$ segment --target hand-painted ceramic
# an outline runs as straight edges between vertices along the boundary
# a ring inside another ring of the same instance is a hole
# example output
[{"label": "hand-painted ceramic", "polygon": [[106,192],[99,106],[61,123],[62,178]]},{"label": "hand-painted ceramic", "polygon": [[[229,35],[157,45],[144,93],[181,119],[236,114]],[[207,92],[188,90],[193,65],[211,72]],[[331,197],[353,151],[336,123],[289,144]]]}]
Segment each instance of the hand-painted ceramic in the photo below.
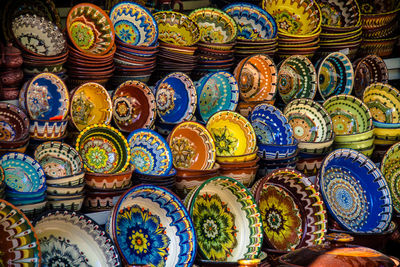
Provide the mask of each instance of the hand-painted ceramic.
[{"label": "hand-painted ceramic", "polygon": [[26,50],[35,55],[44,56],[55,56],[61,54],[66,48],[66,40],[64,35],[60,29],[52,22],[43,17],[28,14],[24,14],[13,19],[11,28],[15,39],[19,45],[23,47]]},{"label": "hand-painted ceramic", "polygon": [[258,104],[253,110],[250,116],[250,121],[253,127],[257,137],[258,143],[263,144],[271,144],[286,145],[294,143],[293,130],[291,126],[286,118],[280,110],[271,105],[267,104]]},{"label": "hand-painted ceramic", "polygon": [[168,141],[173,157],[173,163],[176,168],[197,169],[199,170],[210,169],[214,166],[216,154],[215,144],[213,138],[208,130],[201,124],[194,122],[183,122],[175,127],[168,137]]},{"label": "hand-painted ceramic", "polygon": [[360,24],[361,20],[361,13],[358,5],[356,0],[345,1],[341,0],[323,0],[318,2],[318,4],[321,10],[322,18],[322,25],[332,27],[347,27],[356,26]]},{"label": "hand-painted ceramic", "polygon": [[97,124],[109,124],[111,120],[112,116],[112,102],[110,97],[106,89],[101,85],[97,83],[90,82],[84,84],[80,86],[72,93],[71,98],[71,104],[70,111],[71,121],[76,128],[80,131],[90,125]]},{"label": "hand-painted ceramic", "polygon": [[234,111],[236,108],[238,103],[239,95],[238,85],[236,80],[233,75],[228,72],[224,71],[216,71],[208,74],[201,79],[196,83],[197,99],[197,109],[201,119],[205,122],[214,114],[219,111],[224,110],[230,110]]},{"label": "hand-painted ceramic", "polygon": [[173,44],[179,46],[191,46],[195,44],[199,41],[200,37],[200,31],[198,26],[195,22],[185,15],[181,13],[172,11],[161,11],[153,14],[158,26],[159,30],[159,40],[163,42]]},{"label": "hand-painted ceramic", "polygon": [[11,192],[19,192],[23,193],[30,192],[34,193],[35,192],[42,191],[46,186],[46,179],[45,174],[42,168],[37,161],[30,157],[24,154],[11,152],[2,156],[0,159],[0,165],[3,167],[5,175],[5,181],[7,186]]},{"label": "hand-painted ceramic", "polygon": [[181,72],[173,72],[159,81],[155,87],[156,94],[155,92],[157,112],[162,122],[174,124],[186,121],[191,120],[194,114],[196,108],[197,98],[196,90],[193,82],[188,75]]},{"label": "hand-painted ceramic", "polygon": [[42,255],[36,231],[24,213],[10,203],[0,198],[0,233],[1,231],[0,240],[1,252],[0,263],[4,266],[28,266],[37,267],[41,266],[42,260]]},{"label": "hand-painted ceramic", "polygon": [[151,46],[157,42],[158,36],[158,28],[155,20],[150,11],[141,5],[133,2],[122,1],[113,7],[110,12],[110,18],[114,26],[116,37],[120,39],[124,43],[137,46]]},{"label": "hand-painted ceramic", "polygon": [[341,53],[337,52],[333,52],[324,58],[317,64],[318,84],[318,88],[319,92],[323,99],[326,99],[333,95],[344,94],[350,94],[353,88],[354,80],[354,73],[352,65],[350,59],[345,55]]},{"label": "hand-painted ceramic", "polygon": [[3,142],[9,143],[25,139],[29,134],[29,120],[27,116],[21,109],[16,106],[12,104],[6,103],[0,103],[0,144],[1,148]]},{"label": "hand-painted ceramic", "polygon": [[154,124],[156,116],[156,111],[155,98],[153,93],[149,87],[145,83],[131,80],[123,83],[115,90],[112,99],[113,107],[112,111],[114,122],[121,131],[126,132],[131,132],[134,130],[142,128],[151,128]]},{"label": "hand-painted ceramic", "polygon": [[130,164],[125,171],[118,173],[114,174],[94,173],[89,172],[85,173],[85,183],[90,189],[101,190],[114,190],[126,188],[130,186],[131,182],[132,174],[135,168]]},{"label": "hand-painted ceramic", "polygon": [[121,263],[117,252],[111,239],[105,231],[96,222],[85,215],[69,211],[51,211],[44,213],[35,219],[34,223],[36,232],[39,240],[42,253],[42,264],[46,266],[58,266],[62,265],[69,266],[119,266]]},{"label": "hand-painted ceramic", "polygon": [[47,176],[56,177],[63,177],[73,175],[80,173],[83,169],[83,164],[82,159],[78,152],[68,144],[54,141],[56,142],[46,142],[40,145],[36,148],[34,153],[34,157],[38,162],[41,166]]},{"label": "hand-painted ceramic", "polygon": [[68,90],[65,84],[58,76],[51,73],[42,73],[35,76],[30,82],[27,88],[26,97],[26,107],[31,119],[42,120],[62,120],[68,115],[70,102],[69,101],[69,95]]},{"label": "hand-painted ceramic", "polygon": [[319,174],[319,179],[320,189],[326,205],[330,213],[341,226],[347,230],[355,232],[381,232],[385,230],[391,221],[392,213],[392,199],[388,185],[381,172],[372,161],[361,153],[350,149],[338,149],[329,154],[325,159]]},{"label": "hand-painted ceramic", "polygon": [[331,97],[324,102],[323,106],[329,114],[332,120],[333,126],[334,131],[336,136],[341,135],[346,135],[362,133],[368,131],[369,131],[373,128],[371,111],[370,112],[368,107],[359,99],[353,96],[349,95],[337,95]]},{"label": "hand-painted ceramic", "polygon": [[393,208],[398,212],[400,212],[400,185],[399,187],[400,182],[399,177],[400,179],[400,143],[396,143],[388,149],[383,158],[381,164],[380,169],[389,187],[392,196]]},{"label": "hand-painted ceramic", "polygon": [[261,40],[272,39],[276,37],[277,33],[277,25],[274,18],[267,12],[259,7],[253,4],[245,3],[234,3],[225,7],[223,10],[225,12],[234,19],[237,24],[238,29],[238,33],[237,38],[243,40],[250,40],[252,41],[257,40]]},{"label": "hand-painted ceramic", "polygon": [[131,156],[130,160],[131,164],[135,166],[135,171],[142,174],[157,175],[163,175],[168,174],[172,166],[173,158],[169,145],[163,137],[157,133],[151,130],[147,129],[139,129],[134,131],[129,135],[128,140],[129,145],[131,150]]},{"label": "hand-painted ceramic", "polygon": [[66,134],[67,126],[68,126],[69,118],[67,117],[66,119],[62,120],[30,120],[30,125],[29,129],[30,137],[39,140],[46,140],[44,141],[52,140],[61,139],[65,138]]},{"label": "hand-painted ceramic", "polygon": [[263,144],[259,143],[258,146],[258,150],[257,154],[261,159],[266,160],[273,160],[282,159],[290,157],[294,155],[298,152],[298,142],[295,138],[292,144],[288,144],[283,145],[275,144]]},{"label": "hand-painted ceramic", "polygon": [[208,180],[198,187],[188,201],[188,208],[193,221],[196,232],[199,250],[203,259],[227,262],[242,259],[253,259],[258,257],[261,247],[263,239],[262,221],[260,212],[253,197],[246,187],[234,179],[220,176]]},{"label": "hand-painted ceramic", "polygon": [[277,87],[280,95],[283,101],[287,103],[296,98],[307,98],[314,99],[317,89],[317,76],[315,68],[307,57],[299,55],[294,55],[286,59],[281,65],[279,69],[278,76]]},{"label": "hand-painted ceramic", "polygon": [[152,266],[172,266],[185,267],[193,264],[196,253],[196,237],[193,223],[188,212],[181,202],[178,197],[165,188],[150,185],[139,185],[128,190],[120,197],[113,210],[110,225],[113,238],[120,253],[126,263],[130,265],[135,264],[149,264]]},{"label": "hand-painted ceramic", "polygon": [[189,18],[198,24],[200,31],[200,39],[202,42],[209,43],[223,44],[228,43],[235,41],[238,32],[236,23],[234,19],[224,12],[220,10],[213,8],[208,7],[206,8],[200,8],[193,11],[189,14]]},{"label": "hand-painted ceramic", "polygon": [[363,102],[367,105],[371,112],[373,119],[379,122],[388,123],[400,123],[400,118],[399,114],[400,108],[400,92],[394,87],[388,84],[378,83],[373,83],[367,87],[364,91],[363,96]]},{"label": "hand-painted ceramic", "polygon": [[82,158],[86,171],[101,173],[116,173],[123,172],[128,167],[130,159],[130,149],[126,139],[118,130],[110,126],[102,124],[94,124],[81,131],[76,141],[76,149]]},{"label": "hand-painted ceramic", "polygon": [[76,48],[86,54],[89,54],[93,56],[98,56],[103,55],[110,51],[114,45],[115,34],[113,25],[107,14],[98,6],[88,3],[81,3],[71,8],[68,14],[66,24],[66,29],[70,40]]},{"label": "hand-painted ceramic", "polygon": [[245,101],[251,102],[254,101],[269,101],[274,99],[276,94],[277,73],[277,69],[273,61],[269,56],[262,54],[257,54],[243,59],[237,66],[234,71],[234,75],[238,83],[240,92],[240,97]]},{"label": "hand-painted ceramic", "polygon": [[295,99],[290,102],[285,108],[283,113],[284,113],[293,129],[294,137],[300,142],[322,142],[327,141],[332,139],[334,135],[332,121],[328,113],[321,105],[314,101],[309,99]]},{"label": "hand-painted ceramic", "polygon": [[217,156],[238,156],[254,152],[256,145],[256,135],[252,126],[246,118],[236,112],[228,111],[220,111],[211,116],[208,121],[206,127],[210,132],[213,137],[215,143]]}]

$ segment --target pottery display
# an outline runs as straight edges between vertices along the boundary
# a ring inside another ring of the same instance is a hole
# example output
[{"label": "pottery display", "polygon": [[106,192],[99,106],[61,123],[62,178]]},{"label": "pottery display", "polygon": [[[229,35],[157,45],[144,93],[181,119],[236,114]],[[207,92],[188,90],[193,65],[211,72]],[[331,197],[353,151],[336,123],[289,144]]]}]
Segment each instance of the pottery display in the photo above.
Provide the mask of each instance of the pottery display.
[{"label": "pottery display", "polygon": [[398,213],[400,209],[400,197],[398,183],[399,176],[397,167],[398,169],[399,147],[399,142],[389,148],[382,159],[380,169],[389,187],[391,194],[393,203],[393,207]]},{"label": "pottery display", "polygon": [[29,120],[25,112],[16,106],[12,104],[4,103],[0,103],[0,133],[1,131],[0,140],[0,148],[14,148],[23,146],[28,143],[29,137]]}]

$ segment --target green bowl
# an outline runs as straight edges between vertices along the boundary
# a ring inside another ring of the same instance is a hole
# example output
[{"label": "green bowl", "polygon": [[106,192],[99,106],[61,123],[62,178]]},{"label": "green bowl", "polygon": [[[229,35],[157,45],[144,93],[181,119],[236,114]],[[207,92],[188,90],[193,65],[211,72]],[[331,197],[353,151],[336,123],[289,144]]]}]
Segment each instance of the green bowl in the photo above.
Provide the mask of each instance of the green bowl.
[{"label": "green bowl", "polygon": [[335,138],[335,143],[344,143],[349,142],[360,141],[368,139],[374,136],[374,129],[371,129],[371,130],[361,133],[345,135],[336,135]]},{"label": "green bowl", "polygon": [[400,180],[400,143],[397,143],[388,149],[383,158],[381,164],[381,171],[383,174],[391,192],[393,204],[394,209],[398,212],[400,212],[400,190],[399,186]]},{"label": "green bowl", "polygon": [[357,141],[351,142],[335,143],[334,145],[336,149],[343,148],[347,148],[356,150],[360,150],[368,148],[372,146],[373,146],[375,137],[373,135],[371,138],[364,140]]}]

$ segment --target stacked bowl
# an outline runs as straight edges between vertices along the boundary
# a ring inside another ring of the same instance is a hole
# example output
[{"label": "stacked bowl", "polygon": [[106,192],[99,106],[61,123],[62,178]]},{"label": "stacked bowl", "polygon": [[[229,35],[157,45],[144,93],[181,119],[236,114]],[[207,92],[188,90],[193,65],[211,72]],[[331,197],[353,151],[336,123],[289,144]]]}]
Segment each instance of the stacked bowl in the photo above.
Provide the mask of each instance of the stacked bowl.
[{"label": "stacked bowl", "polygon": [[4,170],[0,165],[0,199],[4,199],[5,197],[5,190],[6,186],[5,181],[5,175]]}]

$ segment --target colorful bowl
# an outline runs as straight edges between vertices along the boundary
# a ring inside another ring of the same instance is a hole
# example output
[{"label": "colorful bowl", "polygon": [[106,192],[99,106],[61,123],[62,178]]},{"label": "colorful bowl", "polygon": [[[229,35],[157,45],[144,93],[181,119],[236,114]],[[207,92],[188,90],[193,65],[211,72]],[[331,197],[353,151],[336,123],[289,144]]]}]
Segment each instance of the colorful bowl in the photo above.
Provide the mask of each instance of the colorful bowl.
[{"label": "colorful bowl", "polygon": [[374,135],[374,128],[371,128],[373,129],[361,133],[345,135],[335,135],[335,143],[343,143],[356,141],[360,141],[372,138]]},{"label": "colorful bowl", "polygon": [[85,181],[86,185],[94,189],[106,190],[116,190],[120,189],[125,188],[131,184],[131,179],[134,168],[132,165],[129,165],[125,171],[117,173],[109,174],[102,173],[86,172],[85,175]]},{"label": "colorful bowl", "polygon": [[266,160],[273,160],[282,159],[286,158],[291,157],[297,153],[298,152],[299,144],[296,138],[293,144],[282,145],[276,144],[258,144],[258,150],[257,154],[261,159]]},{"label": "colorful bowl", "polygon": [[69,120],[69,118],[62,120],[30,120],[30,124],[29,131],[31,137],[40,140],[44,140],[46,141],[59,139],[65,137],[68,124]]},{"label": "colorful bowl", "polygon": [[358,4],[356,0],[349,1],[337,0],[323,0],[318,2],[321,11],[322,17],[322,27],[326,30],[333,28],[337,28],[339,29],[349,27],[353,27],[361,24],[361,12]]},{"label": "colorful bowl", "polygon": [[[12,104],[6,103],[0,103],[0,129],[1,133],[0,142],[0,148],[6,148],[15,147],[15,145],[24,145],[28,141],[29,135],[29,120],[27,116],[21,109],[16,106]],[[23,141],[23,144],[14,144],[19,141]]]},{"label": "colorful bowl", "polygon": [[46,184],[50,186],[58,185],[61,186],[76,186],[81,185],[85,183],[85,173],[84,171],[80,171],[82,172],[69,176],[53,178],[55,177],[46,177]]},{"label": "colorful bowl", "polygon": [[219,175],[232,178],[238,181],[244,185],[244,186],[248,187],[253,184],[254,181],[256,177],[259,166],[255,164],[255,166],[248,167],[232,168],[220,168],[219,171]]},{"label": "colorful bowl", "polygon": [[391,194],[393,203],[393,207],[398,213],[400,210],[400,199],[399,178],[400,178],[399,173],[400,168],[399,164],[400,154],[400,143],[396,143],[388,149],[383,158],[381,164],[380,169],[389,187]]},{"label": "colorful bowl", "polygon": [[219,163],[236,163],[245,162],[253,160],[257,157],[258,149],[258,147],[256,147],[256,149],[252,152],[243,155],[233,156],[216,156],[216,161]]}]

